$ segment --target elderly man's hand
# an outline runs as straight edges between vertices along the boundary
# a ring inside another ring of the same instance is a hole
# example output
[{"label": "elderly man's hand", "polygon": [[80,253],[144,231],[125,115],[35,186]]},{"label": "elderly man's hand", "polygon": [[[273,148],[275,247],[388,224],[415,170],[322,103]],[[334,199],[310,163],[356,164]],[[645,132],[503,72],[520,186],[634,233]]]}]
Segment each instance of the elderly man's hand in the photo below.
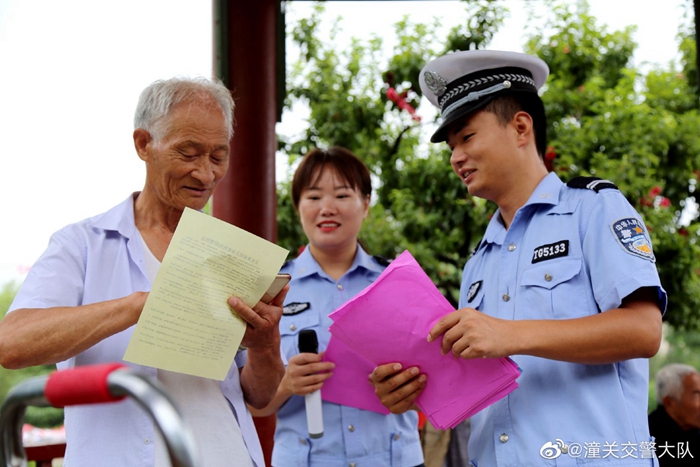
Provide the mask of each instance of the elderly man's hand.
[{"label": "elderly man's hand", "polygon": [[250,349],[273,347],[279,349],[280,338],[279,329],[279,324],[282,314],[282,305],[290,286],[286,285],[282,290],[269,304],[258,302],[252,309],[239,299],[233,296],[228,299],[228,304],[241,318],[247,322],[247,328],[243,338],[242,345]]},{"label": "elderly man's hand", "polygon": [[379,398],[382,404],[395,414],[400,414],[412,409],[416,408],[414,402],[417,396],[421,393],[425,386],[426,382],[426,376],[420,373],[418,367],[413,367],[403,370],[401,365],[397,363],[387,364],[377,366],[369,376],[370,382],[374,385],[376,394]]}]

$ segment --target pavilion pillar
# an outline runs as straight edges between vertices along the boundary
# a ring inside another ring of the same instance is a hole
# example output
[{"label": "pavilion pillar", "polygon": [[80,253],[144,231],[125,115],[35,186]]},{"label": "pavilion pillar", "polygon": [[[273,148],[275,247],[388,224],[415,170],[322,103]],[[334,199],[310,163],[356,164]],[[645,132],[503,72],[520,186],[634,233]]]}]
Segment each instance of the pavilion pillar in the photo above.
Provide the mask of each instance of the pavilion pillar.
[{"label": "pavilion pillar", "polygon": [[[280,0],[214,0],[214,73],[231,89],[235,105],[234,135],[231,146],[230,166],[227,174],[218,185],[213,197],[213,215],[256,235],[273,242],[277,240],[276,209],[275,158],[277,146],[275,126],[279,114],[277,93],[278,79],[278,64],[277,47],[280,15]],[[265,456],[266,465],[271,466],[271,455],[276,417],[254,418]]]}]

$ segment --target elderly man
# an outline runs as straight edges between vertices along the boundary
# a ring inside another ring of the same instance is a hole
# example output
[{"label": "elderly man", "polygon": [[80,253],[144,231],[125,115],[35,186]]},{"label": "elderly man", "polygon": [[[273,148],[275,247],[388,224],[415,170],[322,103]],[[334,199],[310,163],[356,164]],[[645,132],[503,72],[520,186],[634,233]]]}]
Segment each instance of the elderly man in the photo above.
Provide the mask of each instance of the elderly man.
[{"label": "elderly man", "polygon": [[660,369],[656,376],[655,388],[658,407],[648,416],[650,433],[655,437],[656,450],[661,466],[674,466],[691,465],[696,466],[700,464],[700,374],[694,367],[684,364],[669,364]]},{"label": "elderly man", "polygon": [[[439,341],[445,358],[490,358],[510,356],[522,370],[518,389],[472,417],[468,450],[472,463],[480,467],[566,465],[652,466],[655,462],[647,425],[648,358],[656,353],[660,345],[662,316],[667,299],[659,280],[649,236],[642,218],[610,181],[578,178],[564,184],[543,162],[546,145],[546,123],[544,106],[537,92],[548,76],[548,66],[537,57],[519,53],[495,51],[469,51],[449,54],[429,62],[420,73],[421,88],[428,99],[441,109],[442,122],[430,141],[448,143],[452,168],[471,195],[491,201],[498,206],[480,243],[465,264],[458,308],[426,331],[427,341]],[[394,413],[408,410],[429,380],[414,367],[404,368],[390,363],[376,368],[371,377],[381,401]]]},{"label": "elderly man", "polygon": [[[4,320],[0,324],[0,364],[11,369],[56,362],[58,369],[121,360],[163,257],[185,207],[201,210],[228,169],[234,105],[229,91],[217,80],[177,78],[153,83],[142,92],[136,111],[133,138],[136,151],[147,167],[144,190],[129,195],[125,201],[106,212],[61,229],[52,236],[48,248],[32,268]],[[252,309],[232,296],[228,304],[249,324],[242,343],[248,350],[239,352],[224,382],[131,365],[163,383],[192,425],[203,463],[207,466],[264,466],[262,452],[246,402],[253,407],[264,407],[271,399],[284,372],[279,346],[279,326],[286,289],[269,304],[259,303]],[[67,438],[66,464],[72,466],[170,466],[165,448],[148,416],[131,400],[118,404],[70,407],[65,410]]]}]

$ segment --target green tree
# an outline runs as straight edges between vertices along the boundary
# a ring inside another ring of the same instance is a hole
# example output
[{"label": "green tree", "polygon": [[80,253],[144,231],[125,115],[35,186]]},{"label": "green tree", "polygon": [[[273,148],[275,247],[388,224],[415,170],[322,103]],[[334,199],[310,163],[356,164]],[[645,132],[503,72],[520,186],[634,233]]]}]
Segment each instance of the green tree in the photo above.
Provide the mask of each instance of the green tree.
[{"label": "green tree", "polygon": [[[404,104],[417,108],[419,114],[435,115],[423,102],[417,82],[420,69],[430,59],[448,51],[485,48],[508,12],[499,1],[465,1],[464,20],[445,37],[438,37],[436,23],[414,23],[405,18],[396,25],[396,45],[390,57],[381,57],[381,38],[354,39],[349,47],[340,50],[317,33],[323,6],[318,5],[313,16],[290,26],[292,37],[303,52],[289,74],[287,105],[302,101],[310,107],[309,127],[301,138],[280,140],[280,147],[293,160],[314,146],[343,145],[362,157],[375,176],[376,193],[371,214],[360,237],[371,253],[392,257],[408,248],[448,299],[456,305],[462,267],[482,235],[495,205],[469,196],[450,168],[446,146],[426,144],[425,127],[433,122],[417,122]],[[593,175],[612,180],[644,217],[652,236],[660,275],[671,299],[666,320],[678,328],[700,329],[700,272],[697,219],[681,219],[685,205],[694,199],[700,146],[698,102],[690,90],[695,87],[693,30],[681,30],[682,69],[656,69],[645,76],[629,65],[635,46],[631,28],[610,32],[590,15],[587,1],[568,2],[546,1],[547,20],[532,19],[530,24],[538,24],[524,48],[544,59],[552,72],[542,96],[549,116],[548,129],[550,147],[545,161],[566,181],[578,175]],[[289,184],[279,185],[279,243],[293,251],[306,242],[288,197]],[[392,91],[405,102],[401,107]]]},{"label": "green tree", "polygon": [[694,198],[700,160],[700,119],[698,101],[688,72],[694,69],[690,61],[695,52],[689,44],[690,32],[681,33],[684,70],[656,69],[644,76],[628,65],[635,47],[631,38],[632,28],[612,33],[597,25],[584,0],[574,5],[549,1],[552,29],[543,27],[528,40],[527,50],[540,56],[549,65],[551,73],[544,96],[548,117],[551,154],[557,154],[552,168],[564,179],[582,175],[593,175],[614,181],[645,220],[653,240],[659,273],[669,296],[669,307],[664,319],[680,329],[698,329],[700,325],[700,291],[698,229],[697,219],[681,219],[685,205]]}]

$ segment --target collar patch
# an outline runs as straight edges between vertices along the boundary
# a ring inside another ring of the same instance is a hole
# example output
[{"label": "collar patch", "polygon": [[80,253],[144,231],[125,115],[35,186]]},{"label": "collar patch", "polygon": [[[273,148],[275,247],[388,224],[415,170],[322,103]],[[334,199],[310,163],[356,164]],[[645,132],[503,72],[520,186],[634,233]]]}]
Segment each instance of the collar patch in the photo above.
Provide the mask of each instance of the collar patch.
[{"label": "collar patch", "polygon": [[633,255],[655,262],[655,258],[652,250],[651,243],[647,235],[646,230],[642,222],[635,218],[624,218],[613,223],[610,227],[615,236],[618,243],[625,251]]},{"label": "collar patch", "polygon": [[470,303],[472,302],[478,293],[482,285],[483,281],[479,279],[479,281],[473,283],[469,288],[467,296],[467,302]]},{"label": "collar patch", "polygon": [[532,260],[532,264],[560,257],[568,256],[569,252],[569,240],[561,240],[556,242],[536,247],[534,250]]},{"label": "collar patch", "polygon": [[298,302],[294,302],[288,304],[283,307],[283,315],[287,316],[294,315],[298,314],[310,308],[310,303],[308,302],[302,303]]}]

